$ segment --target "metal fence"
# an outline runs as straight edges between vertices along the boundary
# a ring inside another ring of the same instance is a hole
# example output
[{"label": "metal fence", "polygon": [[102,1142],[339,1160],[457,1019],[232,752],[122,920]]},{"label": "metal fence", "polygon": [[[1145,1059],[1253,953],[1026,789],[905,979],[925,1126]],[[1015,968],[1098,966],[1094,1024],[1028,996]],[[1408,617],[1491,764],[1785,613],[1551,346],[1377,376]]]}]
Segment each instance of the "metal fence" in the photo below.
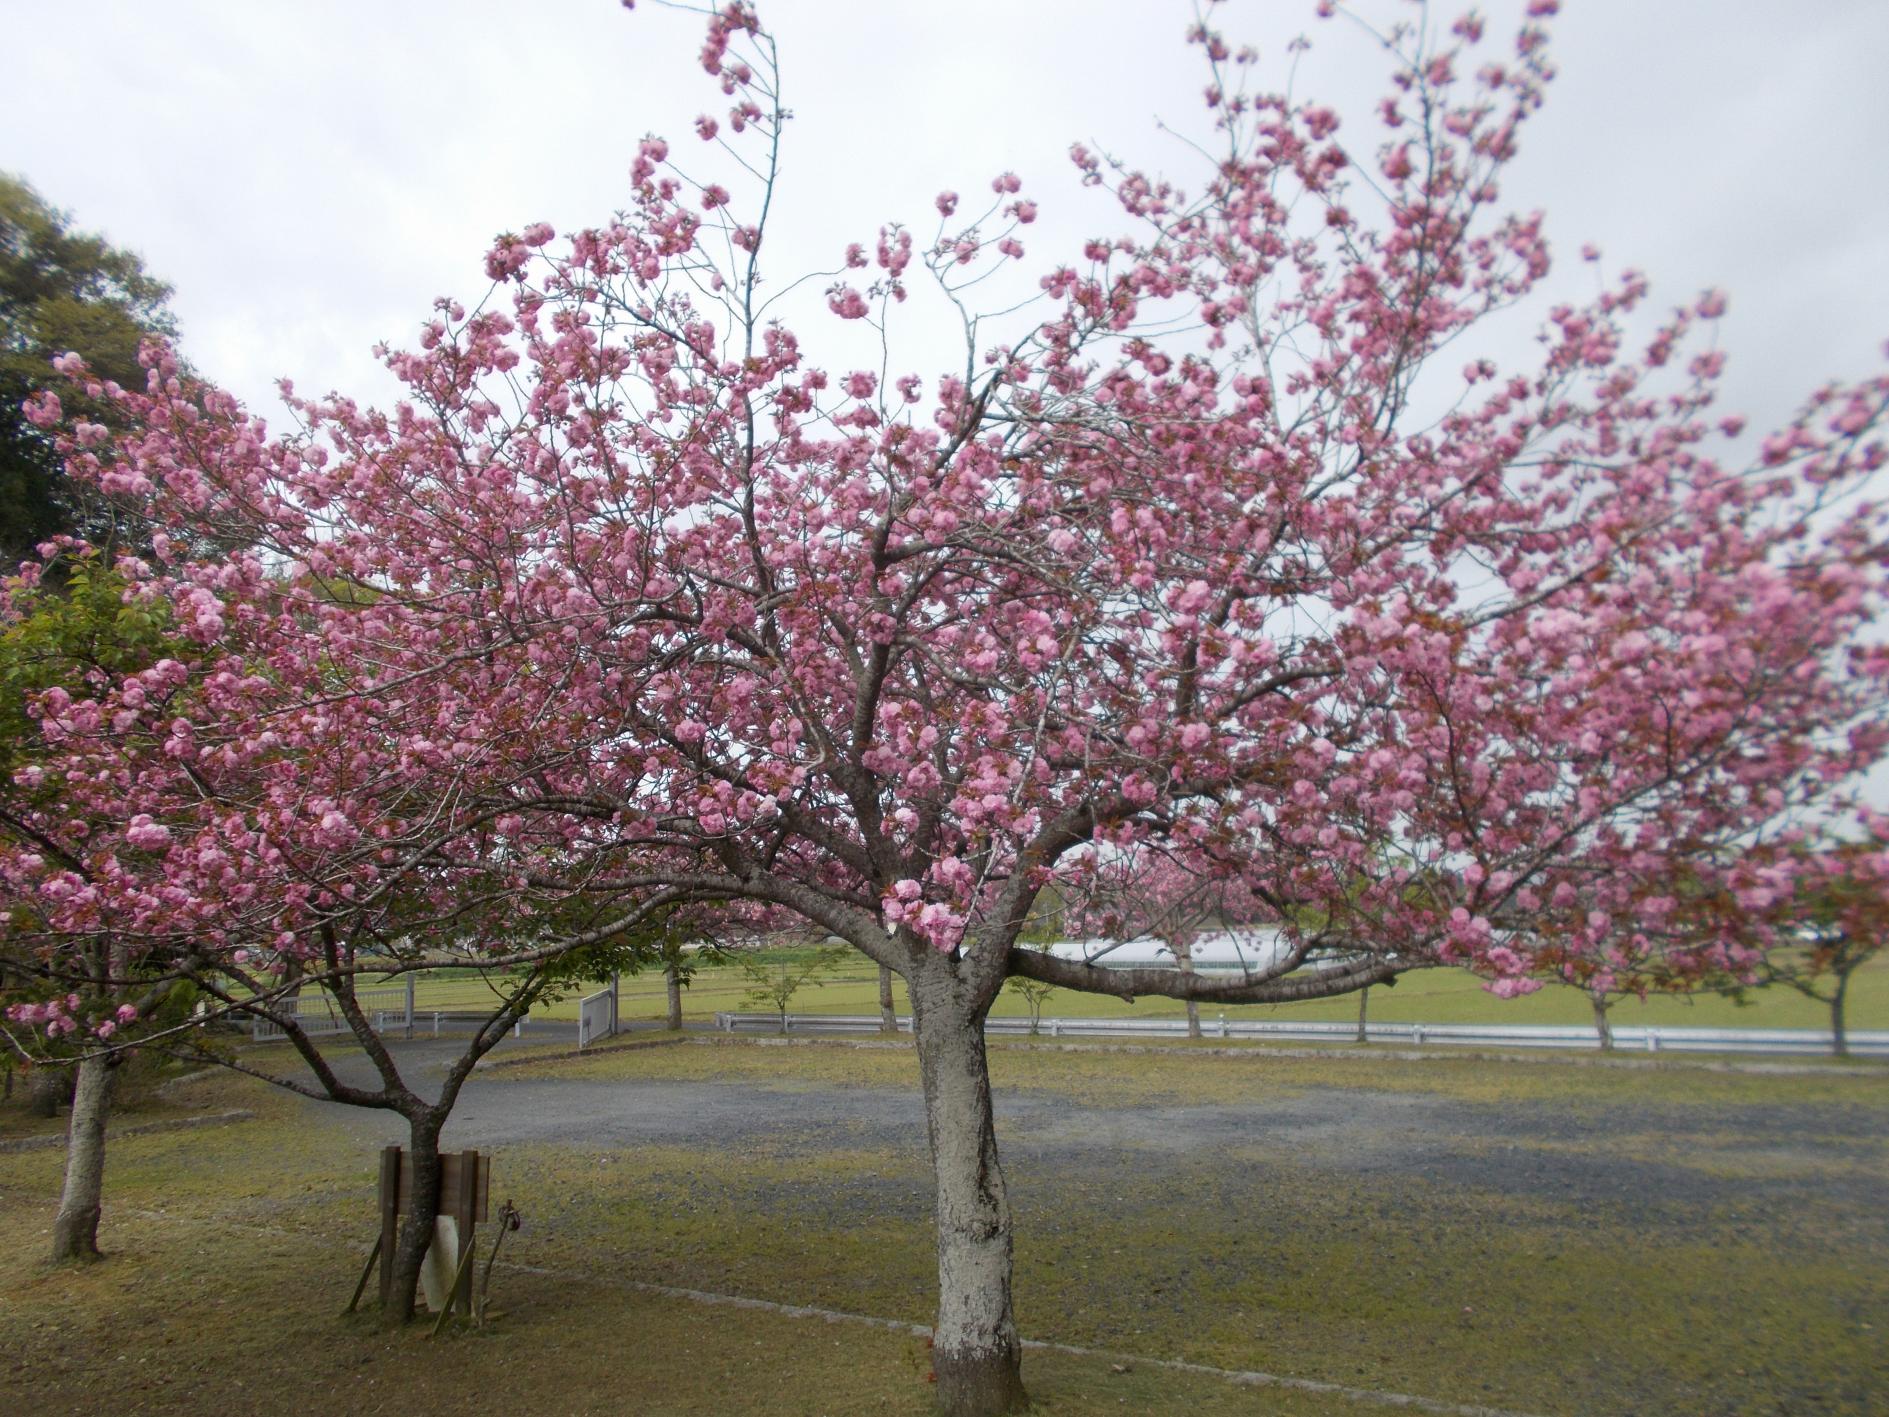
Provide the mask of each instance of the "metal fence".
[{"label": "metal fence", "polygon": [[[310,986],[295,996],[278,999],[270,1006],[275,1013],[293,1018],[302,1031],[309,1036],[328,1036],[352,1032],[349,1024],[329,991]],[[377,1032],[386,1032],[391,1021],[400,1025],[410,1034],[413,1021],[413,991],[408,985],[386,988],[356,990],[354,998]],[[250,1015],[252,1037],[258,1040],[280,1039],[287,1036],[285,1029],[270,1018]]]},{"label": "metal fence", "polygon": [[[1829,1031],[1808,1029],[1734,1029],[1669,1026],[1616,1026],[1613,1030],[1615,1051],[1827,1055],[1834,1049]],[[1601,1039],[1592,1026],[1369,1023],[1366,1042],[1424,1046],[1469,1046],[1491,1048],[1598,1049]],[[1202,1018],[1202,1032],[1208,1038],[1339,1043],[1357,1041],[1357,1024],[1348,1022],[1286,1022],[1234,1019]],[[1043,1018],[1037,1030],[1045,1038],[1186,1036],[1185,1019]],[[785,1020],[790,1033],[813,1034],[877,1033],[881,1028],[880,1016],[792,1014]],[[733,1033],[779,1033],[782,1024],[779,1014],[717,1013],[717,1029]],[[1851,1055],[1889,1058],[1889,1030],[1849,1031],[1847,1039]],[[1031,1032],[1027,1017],[989,1017],[985,1031],[992,1035],[1019,1035]],[[899,1016],[899,1029],[910,1032],[910,1016]]]},{"label": "metal fence", "polygon": [[[415,977],[408,974],[400,985],[355,990],[355,998],[373,1031],[380,1036],[415,1037],[417,1032],[439,1037],[443,1022],[484,1024],[494,1011],[490,1008],[416,1009]],[[351,1028],[332,994],[312,984],[295,996],[278,999],[269,1006],[274,1014],[290,1016],[307,1036],[318,1037],[350,1034]],[[253,1014],[247,1016],[252,1038],[261,1042],[286,1038],[287,1030],[273,1019]],[[512,1027],[513,1037],[523,1037],[526,1019],[520,1017]],[[611,1032],[616,1024],[614,1008],[611,1015]]]}]

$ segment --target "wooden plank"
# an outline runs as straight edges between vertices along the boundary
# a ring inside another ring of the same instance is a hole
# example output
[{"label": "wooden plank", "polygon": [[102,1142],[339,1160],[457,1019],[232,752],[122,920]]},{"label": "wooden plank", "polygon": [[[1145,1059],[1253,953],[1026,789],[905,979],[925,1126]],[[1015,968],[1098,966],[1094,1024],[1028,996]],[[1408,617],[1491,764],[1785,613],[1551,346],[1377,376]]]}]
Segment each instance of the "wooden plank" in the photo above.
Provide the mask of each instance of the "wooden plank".
[{"label": "wooden plank", "polygon": [[479,1211],[478,1198],[482,1169],[480,1155],[475,1149],[462,1153],[463,1163],[459,1169],[458,1184],[453,1192],[455,1217],[457,1222],[459,1251],[452,1296],[460,1305],[462,1312],[470,1318],[472,1311],[472,1272],[470,1262],[474,1249],[474,1234],[476,1219],[483,1218]]},{"label": "wooden plank", "polygon": [[378,1248],[380,1257],[380,1303],[384,1309],[391,1303],[394,1261],[398,1236],[398,1194],[405,1175],[401,1147],[389,1146],[382,1150],[379,1184],[379,1197],[381,1213],[381,1237]]},{"label": "wooden plank", "polygon": [[[451,1214],[462,1183],[462,1169],[468,1165],[466,1158],[472,1158],[476,1179],[472,1202],[474,1219],[481,1221],[489,1219],[489,1181],[490,1159],[473,1150],[462,1153],[443,1153],[441,1157],[441,1172],[438,1199],[438,1213]],[[411,1209],[411,1166],[403,1163],[398,1172],[397,1212],[404,1215]]]},{"label": "wooden plank", "polygon": [[354,1313],[372,1275],[383,1246],[383,1240],[377,1236],[345,1313]]}]

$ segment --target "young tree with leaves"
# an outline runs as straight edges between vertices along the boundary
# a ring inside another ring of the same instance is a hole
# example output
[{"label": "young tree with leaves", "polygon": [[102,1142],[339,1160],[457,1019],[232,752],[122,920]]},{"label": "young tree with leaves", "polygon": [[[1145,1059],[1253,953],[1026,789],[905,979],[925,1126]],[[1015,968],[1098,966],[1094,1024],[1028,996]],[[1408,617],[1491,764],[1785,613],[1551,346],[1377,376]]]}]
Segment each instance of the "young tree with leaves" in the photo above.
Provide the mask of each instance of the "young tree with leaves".
[{"label": "young tree with leaves", "polygon": [[788,1012],[792,999],[802,988],[819,986],[845,956],[845,949],[827,947],[784,952],[775,950],[764,953],[739,952],[732,955],[736,965],[749,982],[749,991],[742,1002],[766,1006],[778,1015],[780,1035],[789,1033]]},{"label": "young tree with leaves", "polygon": [[1008,980],[1006,987],[1024,1003],[1029,1021],[1029,1032],[1031,1036],[1039,1036],[1043,1006],[1054,993],[1054,986],[1025,976],[1015,975]]}]

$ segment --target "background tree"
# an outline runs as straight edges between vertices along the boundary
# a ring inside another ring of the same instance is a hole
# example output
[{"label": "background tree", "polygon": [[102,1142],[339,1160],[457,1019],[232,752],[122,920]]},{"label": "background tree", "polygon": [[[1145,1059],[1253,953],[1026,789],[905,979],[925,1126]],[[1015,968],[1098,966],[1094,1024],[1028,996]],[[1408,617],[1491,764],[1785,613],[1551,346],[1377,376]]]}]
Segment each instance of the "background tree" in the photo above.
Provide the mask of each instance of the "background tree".
[{"label": "background tree", "polygon": [[[172,289],[146,272],[138,255],[112,246],[101,236],[73,230],[68,215],[52,207],[24,180],[0,172],[0,566],[9,571],[44,541],[56,535],[77,535],[107,547],[120,537],[115,511],[97,490],[66,479],[52,437],[24,417],[22,406],[29,395],[53,382],[50,360],[68,351],[81,353],[98,379],[141,387],[145,375],[137,360],[140,343],[151,336],[175,337],[177,325],[167,305]],[[122,411],[108,398],[87,399],[81,392],[72,411],[113,428],[121,427]]]},{"label": "background tree", "polygon": [[895,1034],[899,1031],[893,973],[887,966],[880,963],[877,967],[878,999],[880,1018],[880,1031],[885,1034]]},{"label": "background tree", "polygon": [[767,1006],[778,1014],[780,1034],[788,1034],[788,1010],[792,999],[803,987],[818,987],[846,955],[844,948],[820,947],[811,949],[797,948],[790,951],[772,950],[765,953],[737,952],[732,957],[751,987],[743,1002]]},{"label": "background tree", "polygon": [[[1264,968],[1273,955],[1272,938],[1276,928],[1269,907],[1246,889],[1243,879],[1227,865],[1181,857],[1158,845],[1144,843],[1135,847],[1075,858],[1058,880],[1069,906],[1065,915],[1079,932],[1121,944],[1140,939],[1156,940],[1169,950],[1181,975],[1195,974],[1194,947],[1203,935],[1213,931],[1245,956],[1254,972]],[[1201,1038],[1197,998],[1185,999],[1188,1037]],[[1108,946],[1093,950],[1089,958],[1106,958]]]},{"label": "background tree", "polygon": [[664,976],[666,1000],[665,1027],[671,1031],[679,1031],[683,1026],[682,992],[691,982],[695,967],[692,956],[684,954],[682,940],[666,934],[661,949],[661,957]]},{"label": "background tree", "polygon": [[[1065,896],[1065,882],[1053,881],[1046,885],[1033,905],[1031,913],[1019,935],[1019,942],[1041,947],[1061,941],[1073,926],[1072,914]],[[1012,976],[1006,986],[1026,1006],[1031,1036],[1039,1036],[1043,1006],[1055,992],[1054,986],[1021,976]],[[883,981],[889,977],[890,972],[883,964],[880,968]],[[882,983],[882,996],[889,992],[889,985]],[[889,1012],[889,1002],[881,1006]],[[894,1025],[885,1031],[895,1031]]]},{"label": "background tree", "polygon": [[[45,817],[67,809],[44,765],[54,753],[32,708],[48,692],[85,697],[153,664],[176,646],[162,603],[125,599],[126,583],[94,553],[65,558],[56,589],[30,578],[14,584],[0,638],[0,838],[30,857],[55,861],[84,875],[84,863],[38,825]],[[10,1033],[6,1051],[33,1062],[36,1104],[55,1103],[62,1094],[72,1103],[63,1194],[53,1228],[54,1261],[96,1259],[105,1157],[105,1132],[121,1057],[103,1043],[150,1012],[169,987],[132,968],[123,946],[103,932],[88,948],[63,955],[57,974],[44,976],[31,954],[9,953],[9,935],[0,934],[0,954],[14,985],[0,991],[0,1003],[41,1014],[63,995],[68,1015],[88,1018],[88,1026],[67,1028],[52,1050],[30,1051]],[[32,906],[20,902],[14,927],[31,929]],[[94,817],[75,823],[86,831],[111,829],[116,823]]]},{"label": "background tree", "polygon": [[1042,1010],[1045,1003],[1054,993],[1054,986],[1023,976],[1013,976],[1008,981],[1006,987],[1024,1002],[1029,1020],[1029,1032],[1031,1036],[1039,1036]]},{"label": "background tree", "polygon": [[1777,911],[1784,947],[1767,949],[1763,956],[1763,984],[1789,987],[1829,1009],[1833,1054],[1848,1056],[1846,1008],[1850,983],[1857,970],[1880,953],[1889,937],[1889,852],[1879,818],[1871,818],[1879,831],[1871,838],[1823,843],[1810,857]]}]

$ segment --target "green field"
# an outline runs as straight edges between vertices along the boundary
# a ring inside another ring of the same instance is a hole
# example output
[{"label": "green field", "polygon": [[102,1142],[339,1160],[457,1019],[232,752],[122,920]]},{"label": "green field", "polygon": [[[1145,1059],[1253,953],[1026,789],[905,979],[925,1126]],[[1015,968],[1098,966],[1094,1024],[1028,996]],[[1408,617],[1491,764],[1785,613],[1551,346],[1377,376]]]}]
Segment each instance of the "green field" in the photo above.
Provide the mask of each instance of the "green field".
[{"label": "green field", "polygon": [[[1025,1373],[1042,1411],[1363,1417],[1411,1409],[1397,1397],[1552,1417],[1634,1412],[1867,1417],[1889,1385],[1882,1178],[1889,1150],[1889,1073],[1715,1071],[1653,1060],[1617,1068],[1378,1057],[1052,1051],[1017,1043],[992,1050],[1016,1235],[1016,1308],[1024,1335],[1085,1351],[1030,1350]],[[60,1173],[56,1150],[0,1154],[0,1411],[31,1413],[375,1412],[447,1417],[468,1407],[542,1415],[927,1412],[923,1335],[935,1299],[924,1130],[900,1125],[918,1080],[911,1048],[707,1039],[533,1063],[480,1076],[467,1107],[570,1117],[567,1135],[494,1148],[495,1195],[514,1196],[527,1218],[493,1280],[496,1323],[433,1341],[340,1315],[372,1236],[376,1132],[360,1111],[306,1103],[228,1074],[187,1085],[165,1105],[254,1110],[254,1122],[125,1138],[112,1143],[100,1266],[52,1270],[40,1263]],[[628,1119],[662,1108],[681,1121],[661,1136],[598,1143],[591,1125],[609,1098]],[[1243,1388],[1170,1360],[1332,1386]],[[696,1123],[704,1099],[760,1122]],[[888,1321],[878,1327],[780,1306],[809,1306]],[[846,1099],[881,1123],[834,1121]],[[691,1301],[682,1290],[762,1305]]]},{"label": "green field", "polygon": [[[1593,1012],[1584,992],[1553,984],[1532,995],[1505,1001],[1486,994],[1476,978],[1460,970],[1440,969],[1408,973],[1394,986],[1370,991],[1369,1018],[1378,1023],[1591,1025]],[[1615,1004],[1610,1017],[1616,1026],[1680,1026],[1754,1028],[1828,1028],[1828,1010],[1792,990],[1778,987],[1753,991],[1742,1004],[1718,995],[1630,997]],[[818,987],[803,988],[791,1002],[795,1014],[875,1014],[878,1009],[877,974],[863,957],[853,956]],[[702,1023],[719,1011],[764,1011],[768,1005],[747,999],[751,987],[736,967],[724,964],[701,967],[683,997],[685,1018]],[[1179,1018],[1185,1007],[1169,999],[1143,999],[1131,1004],[1113,997],[1056,990],[1044,1005],[1043,1018],[1105,1017]],[[1358,1016],[1356,995],[1289,1005],[1202,1006],[1203,1021],[1214,1021],[1223,1011],[1229,1019],[1352,1021]],[[1878,957],[1852,980],[1847,1022],[1852,1030],[1889,1028],[1889,957]],[[471,974],[424,977],[417,993],[420,1009],[486,1008],[496,997],[490,984]],[[622,979],[621,1016],[626,1020],[662,1018],[666,1008],[662,976],[648,973]],[[575,1019],[578,999],[574,996],[534,1009],[537,1017]],[[1007,988],[992,1012],[1020,1018],[1029,1012],[1022,999]],[[894,979],[895,999],[901,1014],[910,1011],[902,981]]]}]

